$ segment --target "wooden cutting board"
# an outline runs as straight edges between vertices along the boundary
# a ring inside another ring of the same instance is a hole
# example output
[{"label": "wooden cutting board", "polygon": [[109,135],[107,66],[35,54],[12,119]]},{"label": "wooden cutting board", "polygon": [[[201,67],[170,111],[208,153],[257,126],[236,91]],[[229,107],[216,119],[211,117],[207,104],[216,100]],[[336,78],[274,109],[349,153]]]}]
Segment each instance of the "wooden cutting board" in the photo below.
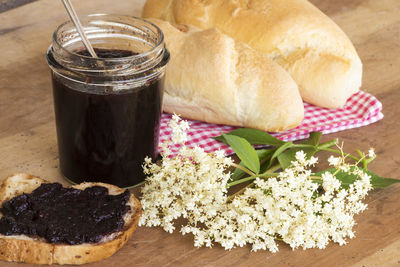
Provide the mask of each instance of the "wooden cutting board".
[{"label": "wooden cutting board", "polygon": [[[59,173],[57,148],[50,78],[50,72],[45,59],[45,53],[51,41],[51,35],[56,26],[68,18],[60,1],[48,0],[40,0],[0,14],[0,180],[15,172],[26,172],[66,184]],[[400,184],[383,190],[376,190],[369,195],[366,201],[369,205],[368,210],[357,217],[356,238],[343,248],[333,243],[324,250],[313,249],[292,251],[287,245],[280,244],[280,251],[274,254],[267,252],[251,252],[249,246],[226,251],[219,246],[210,249],[193,247],[193,238],[189,235],[182,236],[178,233],[169,234],[157,228],[140,227],[127,245],[111,258],[88,266],[265,266],[400,266]],[[324,140],[337,137],[344,141],[346,150],[353,153],[355,149],[367,150],[371,146],[375,148],[378,158],[371,166],[372,170],[385,177],[400,178],[400,107],[400,0],[314,0],[311,1],[341,26],[353,42],[364,64],[363,90],[374,94],[383,104],[385,118],[380,122],[361,128],[323,136]],[[73,2],[79,14],[92,13],[114,13],[139,15],[144,1],[140,0],[86,0]],[[6,266],[30,266],[25,264],[10,263]],[[5,262],[0,262],[0,266],[5,266]]]}]

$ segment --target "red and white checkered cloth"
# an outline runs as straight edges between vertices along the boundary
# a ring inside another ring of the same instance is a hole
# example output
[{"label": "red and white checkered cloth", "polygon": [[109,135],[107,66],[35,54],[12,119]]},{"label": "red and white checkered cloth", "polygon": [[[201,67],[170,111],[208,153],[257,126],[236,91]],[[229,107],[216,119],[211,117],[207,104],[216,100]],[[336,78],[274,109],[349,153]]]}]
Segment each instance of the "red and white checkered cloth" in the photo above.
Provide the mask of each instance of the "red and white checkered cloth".
[{"label": "red and white checkered cloth", "polygon": [[[284,141],[293,141],[307,138],[312,131],[320,131],[326,134],[359,127],[373,123],[383,118],[382,109],[382,105],[374,96],[362,91],[360,91],[351,97],[343,108],[335,109],[329,109],[318,107],[304,102],[304,108],[305,114],[303,122],[296,128],[284,132],[274,133],[272,135]],[[186,145],[191,148],[197,145],[201,147],[207,152],[213,152],[217,150],[221,150],[228,154],[234,153],[229,147],[211,138],[238,128],[232,126],[212,124],[198,121],[188,120],[190,127],[188,134],[189,139]],[[171,130],[167,127],[172,115],[164,113],[161,120],[160,135],[160,142],[167,140],[171,137]],[[172,148],[172,153],[178,153],[179,146]]]}]

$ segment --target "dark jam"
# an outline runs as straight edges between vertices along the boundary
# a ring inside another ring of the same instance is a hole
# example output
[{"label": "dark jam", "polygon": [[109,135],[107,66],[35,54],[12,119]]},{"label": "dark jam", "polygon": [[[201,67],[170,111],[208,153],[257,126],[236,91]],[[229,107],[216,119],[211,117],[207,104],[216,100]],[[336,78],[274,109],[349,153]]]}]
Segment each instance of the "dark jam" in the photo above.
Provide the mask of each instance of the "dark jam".
[{"label": "dark jam", "polygon": [[[92,92],[76,89],[53,74],[53,91],[61,171],[65,177],[77,183],[85,181],[99,181],[116,185],[122,187],[132,186],[144,180],[142,165],[146,156],[156,159],[157,153],[159,126],[162,109],[162,90],[163,82],[162,78],[150,82],[140,87],[114,92],[105,86],[102,91]],[[96,49],[99,57],[111,58],[133,55],[131,51]],[[88,55],[87,51],[79,53],[83,55]]]},{"label": "dark jam", "polygon": [[130,197],[129,191],[125,189],[124,193],[117,195],[109,195],[107,188],[99,186],[90,187],[83,190],[62,187],[59,183],[43,184],[31,193],[19,195],[4,203],[0,209],[3,216],[0,220],[0,234],[7,235],[20,235],[22,234],[33,237],[41,237],[50,243],[63,243],[72,245],[86,243],[97,243],[106,235],[123,230],[124,223],[123,216],[131,209],[126,205]]},{"label": "dark jam", "polygon": [[[125,50],[111,49],[113,50],[108,49],[94,48],[94,50],[99,58],[119,58],[132,56],[137,54],[131,51]],[[77,54],[89,57],[91,57],[90,53],[86,50],[80,50],[82,51],[78,51]]]}]

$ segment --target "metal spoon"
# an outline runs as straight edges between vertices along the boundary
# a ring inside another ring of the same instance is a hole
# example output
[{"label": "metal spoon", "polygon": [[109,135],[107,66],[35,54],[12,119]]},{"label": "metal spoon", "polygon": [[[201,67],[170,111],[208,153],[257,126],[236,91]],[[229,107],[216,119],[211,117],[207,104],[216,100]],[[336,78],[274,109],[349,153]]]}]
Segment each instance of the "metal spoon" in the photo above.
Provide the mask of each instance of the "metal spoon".
[{"label": "metal spoon", "polygon": [[70,18],[74,24],[81,38],[84,45],[89,52],[92,57],[94,58],[98,58],[98,57],[88,39],[86,35],[83,30],[82,24],[81,24],[77,14],[76,13],[70,1],[68,0],[62,0],[63,3],[68,13]]}]

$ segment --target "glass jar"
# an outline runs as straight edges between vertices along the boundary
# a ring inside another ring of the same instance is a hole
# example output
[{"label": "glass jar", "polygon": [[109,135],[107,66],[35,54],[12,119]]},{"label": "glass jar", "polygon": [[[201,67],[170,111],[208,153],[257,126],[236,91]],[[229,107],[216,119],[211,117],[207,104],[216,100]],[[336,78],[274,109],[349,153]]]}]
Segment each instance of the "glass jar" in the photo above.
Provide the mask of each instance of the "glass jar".
[{"label": "glass jar", "polygon": [[76,183],[85,181],[110,183],[122,187],[130,187],[144,180],[142,165],[146,156],[156,159],[157,155],[159,129],[162,110],[162,102],[165,67],[169,59],[169,54],[165,46],[163,34],[157,26],[140,18],[117,15],[96,14],[81,18],[85,33],[99,57],[95,58],[89,56],[72,22],[65,22],[54,31],[52,44],[47,52],[47,60],[51,70],[60,165],[61,173],[69,180]]}]

